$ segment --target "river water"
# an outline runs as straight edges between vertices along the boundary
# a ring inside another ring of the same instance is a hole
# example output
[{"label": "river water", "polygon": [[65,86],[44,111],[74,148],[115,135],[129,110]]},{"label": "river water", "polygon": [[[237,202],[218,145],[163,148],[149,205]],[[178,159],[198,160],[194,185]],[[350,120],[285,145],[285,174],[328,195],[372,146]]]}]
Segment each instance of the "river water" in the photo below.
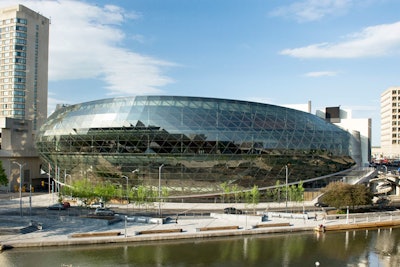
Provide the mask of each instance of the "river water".
[{"label": "river water", "polygon": [[0,253],[0,266],[40,266],[44,267],[65,266],[77,267],[92,266],[153,266],[179,267],[188,266],[205,266],[209,267],[218,266],[317,266],[323,267],[328,266],[380,266],[385,267],[400,266],[400,228],[389,229],[318,233],[301,233],[257,235],[237,238],[201,239],[180,241],[135,243],[107,245],[17,249],[8,250]]}]

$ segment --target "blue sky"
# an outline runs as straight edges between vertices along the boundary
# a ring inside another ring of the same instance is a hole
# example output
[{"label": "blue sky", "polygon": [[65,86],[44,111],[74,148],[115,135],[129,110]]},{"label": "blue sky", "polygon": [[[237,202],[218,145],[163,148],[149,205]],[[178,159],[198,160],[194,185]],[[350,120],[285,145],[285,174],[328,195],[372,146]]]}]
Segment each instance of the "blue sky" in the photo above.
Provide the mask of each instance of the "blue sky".
[{"label": "blue sky", "polygon": [[[340,106],[345,109],[352,109],[354,118],[373,118],[373,145],[380,145],[380,94],[389,87],[400,85],[399,65],[400,53],[400,1],[396,0],[204,0],[84,0],[21,0],[19,2],[51,19],[49,67],[49,113],[59,103],[72,104],[104,98],[148,94],[202,96],[255,101],[279,105],[290,105],[312,103],[312,112],[332,106]],[[16,4],[16,0],[0,0],[0,7]]]}]

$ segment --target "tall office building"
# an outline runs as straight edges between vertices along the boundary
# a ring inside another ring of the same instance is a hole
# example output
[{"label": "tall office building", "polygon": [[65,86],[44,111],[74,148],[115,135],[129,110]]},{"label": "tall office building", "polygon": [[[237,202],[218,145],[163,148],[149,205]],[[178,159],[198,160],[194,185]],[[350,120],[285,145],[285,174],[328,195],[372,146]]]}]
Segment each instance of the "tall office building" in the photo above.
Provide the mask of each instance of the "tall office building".
[{"label": "tall office building", "polygon": [[390,87],[381,94],[381,146],[382,156],[388,158],[400,158],[400,87]]},{"label": "tall office building", "polygon": [[30,120],[34,131],[39,128],[47,117],[48,74],[49,23],[49,19],[36,12],[33,11],[22,5],[18,5],[0,9],[0,118],[10,118]]}]

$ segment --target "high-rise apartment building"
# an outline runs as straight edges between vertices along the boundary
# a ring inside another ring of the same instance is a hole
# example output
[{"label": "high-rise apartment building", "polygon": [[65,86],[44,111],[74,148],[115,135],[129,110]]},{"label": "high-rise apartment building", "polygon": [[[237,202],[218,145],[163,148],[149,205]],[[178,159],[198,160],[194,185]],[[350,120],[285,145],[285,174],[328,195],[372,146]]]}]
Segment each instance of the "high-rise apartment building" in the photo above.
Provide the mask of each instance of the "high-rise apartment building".
[{"label": "high-rise apartment building", "polygon": [[47,118],[48,74],[49,19],[34,11],[22,5],[17,5],[9,7],[2,7],[0,1],[0,160],[10,182],[5,186],[0,186],[0,190],[18,191],[33,188],[44,180],[41,171],[41,161],[34,145],[34,138],[37,131]]},{"label": "high-rise apartment building", "polygon": [[382,156],[388,158],[400,158],[400,87],[390,87],[381,94],[381,146]]},{"label": "high-rise apartment building", "polygon": [[48,75],[49,20],[49,19],[36,12],[33,11],[22,5],[18,5],[0,9],[0,118],[9,118],[24,119],[32,121],[33,130],[37,130],[42,124],[47,117]]}]

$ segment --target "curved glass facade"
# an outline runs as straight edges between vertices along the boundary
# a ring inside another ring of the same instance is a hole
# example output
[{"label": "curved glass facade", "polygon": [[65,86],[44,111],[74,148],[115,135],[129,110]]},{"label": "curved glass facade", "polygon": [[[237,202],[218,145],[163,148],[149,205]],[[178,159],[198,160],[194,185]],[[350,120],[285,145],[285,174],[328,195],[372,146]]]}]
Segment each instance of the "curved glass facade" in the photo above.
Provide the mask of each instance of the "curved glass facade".
[{"label": "curved glass facade", "polygon": [[[132,184],[144,184],[157,186],[161,180],[162,186],[167,186],[172,194],[189,194],[205,192],[220,192],[221,183],[235,184],[241,189],[251,188],[254,184],[261,187],[274,185],[280,179],[285,180],[285,165],[290,164],[290,181],[303,180],[340,171],[348,168],[354,164],[351,145],[354,141],[351,134],[312,114],[278,106],[244,101],[208,98],[171,96],[139,96],[133,97],[107,99],[64,107],[53,113],[42,127],[37,137],[36,144],[41,157],[60,173],[61,178],[67,174],[74,178],[85,177],[96,179],[119,179],[126,175]],[[137,168],[140,172],[132,174]]]}]

